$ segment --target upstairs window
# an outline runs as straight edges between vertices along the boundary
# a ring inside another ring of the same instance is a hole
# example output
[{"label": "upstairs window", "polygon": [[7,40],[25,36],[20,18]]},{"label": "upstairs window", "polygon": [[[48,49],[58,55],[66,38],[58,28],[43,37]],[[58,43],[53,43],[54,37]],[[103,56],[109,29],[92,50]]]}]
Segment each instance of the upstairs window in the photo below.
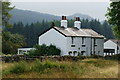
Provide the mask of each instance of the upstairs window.
[{"label": "upstairs window", "polygon": [[82,43],[82,47],[85,47],[84,43],[83,45]]},{"label": "upstairs window", "polygon": [[82,44],[85,44],[85,37],[82,37]]},{"label": "upstairs window", "polygon": [[72,45],[73,43],[73,37],[71,37],[72,41]]},{"label": "upstairs window", "polygon": [[97,46],[95,37],[94,40],[94,46]]}]

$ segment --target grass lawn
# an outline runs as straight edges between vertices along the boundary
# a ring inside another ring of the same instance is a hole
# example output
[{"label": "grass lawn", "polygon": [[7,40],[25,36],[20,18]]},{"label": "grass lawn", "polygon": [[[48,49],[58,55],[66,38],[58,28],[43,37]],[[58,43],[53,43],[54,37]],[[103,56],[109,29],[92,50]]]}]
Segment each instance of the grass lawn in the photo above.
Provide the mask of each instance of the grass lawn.
[{"label": "grass lawn", "polygon": [[32,62],[25,62],[25,61],[10,63],[3,63],[2,65],[3,71],[3,75],[2,73],[3,78],[118,78],[118,61],[109,60],[95,59],[83,59],[85,60],[76,61],[78,62],[70,61],[47,61],[41,62],[38,60],[36,60]]}]

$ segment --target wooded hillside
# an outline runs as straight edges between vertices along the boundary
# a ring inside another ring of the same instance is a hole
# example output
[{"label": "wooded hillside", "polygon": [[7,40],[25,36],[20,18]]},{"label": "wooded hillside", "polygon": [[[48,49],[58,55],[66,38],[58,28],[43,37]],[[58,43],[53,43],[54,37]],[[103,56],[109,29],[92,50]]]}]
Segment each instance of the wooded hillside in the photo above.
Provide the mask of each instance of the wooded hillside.
[{"label": "wooded hillside", "polygon": [[[55,26],[60,26],[60,20],[52,21],[48,22],[43,20],[42,22],[38,22],[24,25],[22,22],[14,23],[13,28],[7,28],[4,30],[9,31],[12,33],[18,33],[22,35],[26,38],[26,42],[28,44],[24,47],[32,47],[36,44],[38,43],[38,36],[39,38],[38,34],[39,35],[47,29],[51,27],[53,22],[54,22]],[[110,38],[114,38],[113,33],[111,27],[107,22],[108,21],[104,21],[104,23],[102,24],[98,21],[100,20],[95,20],[97,19],[89,21],[88,19],[84,20],[84,19],[80,22],[82,22],[82,28],[90,28],[94,30],[100,34],[104,35],[105,37],[109,39]],[[68,20],[68,27],[73,27],[74,25],[74,20],[70,19],[72,20]]]}]

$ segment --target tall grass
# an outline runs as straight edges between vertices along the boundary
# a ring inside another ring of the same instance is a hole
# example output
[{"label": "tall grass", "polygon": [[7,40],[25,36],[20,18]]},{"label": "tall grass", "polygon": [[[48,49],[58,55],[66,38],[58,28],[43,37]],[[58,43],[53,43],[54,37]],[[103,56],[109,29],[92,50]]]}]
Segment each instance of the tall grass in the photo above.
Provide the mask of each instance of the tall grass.
[{"label": "tall grass", "polygon": [[30,76],[28,75],[33,75],[33,76],[29,78],[37,78],[35,77],[42,78],[40,77],[45,78],[89,78],[89,77],[93,78],[98,77],[96,78],[107,77],[116,77],[117,75],[116,70],[117,72],[117,66],[116,68],[117,62],[115,61],[106,60],[98,59],[86,59],[79,61],[76,62],[72,61],[52,61],[48,60],[43,62],[39,62],[41,61],[37,59],[35,61],[31,62],[27,62],[23,61],[14,63],[11,67],[9,65],[8,68],[4,68],[3,71],[3,76],[7,76],[7,75],[9,76],[10,74],[14,74],[18,76],[20,75],[23,79],[26,75],[26,78]]},{"label": "tall grass", "polygon": [[50,61],[40,62],[40,60],[36,59],[31,65],[28,63],[24,61],[21,61],[17,63],[14,63],[14,65],[8,69],[7,70],[3,70],[3,74],[11,74],[9,73],[19,74],[27,72],[34,72],[45,73],[45,70],[48,70],[50,72],[51,69],[63,70],[64,71],[70,69],[70,66],[65,65],[67,64],[63,64],[55,63]]},{"label": "tall grass", "polygon": [[71,67],[69,66],[68,66],[65,64],[61,64],[50,61],[48,61],[48,60],[42,63],[37,59],[36,60],[33,64],[32,69],[32,71],[43,73],[44,73],[45,70],[48,70],[50,72],[51,69],[55,69],[60,70],[61,69],[65,71],[66,70],[68,70],[66,69]]},{"label": "tall grass", "polygon": [[5,75],[13,73],[16,74],[20,74],[26,72],[30,71],[29,70],[28,65],[26,64],[29,64],[24,61],[20,61],[20,62],[15,63],[10,67],[6,68],[8,69],[3,69],[3,76],[5,73]]},{"label": "tall grass", "polygon": [[25,64],[28,64],[24,61],[20,61],[22,62],[17,63],[11,68],[10,69],[10,73],[13,73],[18,74],[23,73],[29,71],[27,69],[27,65]]}]

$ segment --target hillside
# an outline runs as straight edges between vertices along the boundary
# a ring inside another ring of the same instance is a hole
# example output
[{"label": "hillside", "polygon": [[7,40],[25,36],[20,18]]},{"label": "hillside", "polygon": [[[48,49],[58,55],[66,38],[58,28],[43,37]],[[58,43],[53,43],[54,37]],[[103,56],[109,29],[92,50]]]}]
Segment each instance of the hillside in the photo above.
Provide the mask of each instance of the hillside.
[{"label": "hillside", "polygon": [[80,19],[85,19],[92,20],[93,18],[87,15],[79,13],[75,13],[75,14],[68,16],[68,19],[74,19],[76,16],[82,18]]},{"label": "hillside", "polygon": [[[29,24],[33,22],[33,23],[38,21],[41,22],[42,20],[49,21],[56,20],[60,20],[61,18],[61,16],[57,16],[49,14],[43,13],[32,11],[26,10],[14,9],[10,12],[12,15],[11,21],[12,23],[23,22],[24,24],[29,23]],[[93,18],[87,15],[82,14],[78,13],[71,15],[66,18],[70,19],[74,19],[75,16],[78,16],[82,19],[86,19],[90,20],[93,19]]]}]

